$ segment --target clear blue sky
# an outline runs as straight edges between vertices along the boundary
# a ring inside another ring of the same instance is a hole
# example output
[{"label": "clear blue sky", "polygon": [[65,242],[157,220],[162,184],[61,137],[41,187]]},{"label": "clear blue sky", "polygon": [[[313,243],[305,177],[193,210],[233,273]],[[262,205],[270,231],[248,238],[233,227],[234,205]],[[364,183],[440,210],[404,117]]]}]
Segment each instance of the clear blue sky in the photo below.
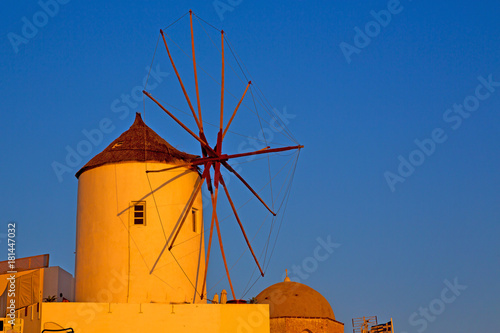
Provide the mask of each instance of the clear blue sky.
[{"label": "clear blue sky", "polygon": [[[73,273],[77,182],[74,173],[132,124],[134,111],[142,111],[142,106],[128,107],[129,115],[113,112],[113,102],[143,82],[160,30],[192,8],[203,19],[225,30],[252,75],[276,108],[295,116],[287,126],[305,148],[301,153],[284,223],[267,276],[256,284],[246,298],[283,279],[284,268],[307,267],[301,281],[321,292],[329,300],[338,319],[349,333],[353,317],[378,315],[381,322],[394,318],[396,332],[481,332],[494,330],[500,305],[499,149],[500,95],[500,3],[496,1],[345,1],[251,1],[247,0],[193,1],[72,1],[45,9],[53,15],[41,14],[42,6],[35,1],[22,2],[4,1],[1,6],[0,79],[2,163],[0,179],[4,232],[8,221],[18,222],[17,253],[19,257],[50,252],[51,262]],[[59,180],[52,167],[54,160],[64,164],[68,146],[74,149],[85,137],[82,131],[96,129],[103,118],[109,118],[115,127]],[[146,122],[161,135],[172,134],[174,124],[151,105]],[[157,92],[178,86],[162,47],[161,71],[170,72]],[[338,244],[327,257],[314,257],[318,237]],[[187,137],[168,136],[171,143],[194,154]],[[209,287],[217,282],[220,264],[210,276]],[[446,283],[468,286],[452,293]],[[244,286],[249,276],[236,274],[234,278]],[[2,242],[2,260],[7,258],[5,233]],[[211,292],[229,287],[223,282]]]}]

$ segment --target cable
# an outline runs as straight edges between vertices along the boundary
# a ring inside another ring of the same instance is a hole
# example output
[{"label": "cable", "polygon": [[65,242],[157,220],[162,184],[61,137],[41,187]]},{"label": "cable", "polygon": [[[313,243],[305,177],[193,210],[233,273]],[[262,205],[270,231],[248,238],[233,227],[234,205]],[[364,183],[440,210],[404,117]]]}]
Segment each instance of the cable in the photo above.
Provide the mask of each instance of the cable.
[{"label": "cable", "polygon": [[[222,51],[215,43],[212,38],[208,33],[199,20],[197,22],[203,30],[214,46],[220,53],[222,56]],[[235,74],[240,80],[243,84],[247,84],[245,83],[249,81],[248,80],[244,81],[243,80],[237,73],[234,69],[230,62],[227,63]],[[198,19],[198,17],[196,18]],[[234,58],[234,55],[233,56]]]},{"label": "cable", "polygon": [[[163,104],[164,104],[186,115],[190,116],[193,115],[189,112],[183,110],[157,97],[156,98],[157,100]],[[230,130],[228,130],[228,134],[229,133],[236,135],[256,141],[263,143],[266,143],[264,140],[263,140],[240,133]],[[267,143],[280,146],[286,147],[288,144],[277,142],[272,141],[267,142]],[[205,120],[203,120],[203,124],[205,124],[215,128],[218,128],[219,126]]]},{"label": "cable", "polygon": [[188,14],[189,14],[189,11],[187,12],[179,18],[163,29],[164,30],[166,30],[175,24],[184,17]]},{"label": "cable", "polygon": [[[252,89],[250,89],[251,94],[255,109],[257,113],[261,130],[262,133],[266,144],[266,146],[268,146],[266,136],[264,132],[260,118],[255,101],[255,100]],[[268,167],[270,182],[272,181],[271,178],[271,173],[270,158],[268,154],[266,154],[268,161]],[[270,186],[271,196],[271,205],[274,210],[274,201],[272,189],[272,182]]]},{"label": "cable", "polygon": [[221,29],[216,28],[216,27],[204,20],[200,17],[197,15],[193,13],[195,16],[206,24],[218,31],[221,32]]},{"label": "cable", "polygon": [[146,90],[148,82],[153,65],[157,50],[158,45],[160,38],[160,34],[159,32],[158,37],[156,44],[155,49],[151,63],[146,80],[146,81],[144,85],[144,90]]},{"label": "cable", "polygon": [[[293,171],[293,173],[289,184],[290,184],[288,188],[288,194],[286,198],[285,209],[286,210],[291,191],[291,187],[295,173],[299,155],[300,155],[300,151],[299,151]],[[268,268],[271,261],[272,256],[274,252],[277,241],[281,228],[284,216],[284,213],[283,216],[279,226],[277,234],[275,240],[275,242],[272,249],[265,271],[267,271],[267,267]]]}]

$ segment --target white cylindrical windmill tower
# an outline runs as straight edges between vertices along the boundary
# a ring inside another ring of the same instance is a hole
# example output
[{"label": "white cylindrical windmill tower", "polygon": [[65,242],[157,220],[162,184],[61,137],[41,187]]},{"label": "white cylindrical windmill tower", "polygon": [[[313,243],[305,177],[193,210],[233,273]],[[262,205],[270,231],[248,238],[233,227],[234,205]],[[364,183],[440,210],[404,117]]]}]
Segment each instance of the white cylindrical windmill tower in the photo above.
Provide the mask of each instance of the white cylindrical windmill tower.
[{"label": "white cylindrical windmill tower", "polygon": [[[76,175],[78,179],[78,196],[76,242],[75,297],[77,302],[138,303],[194,303],[205,302],[200,299],[203,273],[205,268],[202,210],[202,198],[199,189],[201,178],[197,168],[185,165],[197,156],[178,151],[147,126],[137,113],[134,124],[103,151],[90,160]],[[183,219],[184,221],[173,248],[168,249]],[[172,169],[162,172],[146,173],[146,170]]]}]

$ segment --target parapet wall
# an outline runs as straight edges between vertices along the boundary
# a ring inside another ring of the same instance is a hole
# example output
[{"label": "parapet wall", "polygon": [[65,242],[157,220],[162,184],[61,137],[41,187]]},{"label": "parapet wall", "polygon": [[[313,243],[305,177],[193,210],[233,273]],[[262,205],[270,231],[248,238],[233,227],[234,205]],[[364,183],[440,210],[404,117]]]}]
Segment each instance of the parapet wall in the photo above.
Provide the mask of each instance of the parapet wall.
[{"label": "parapet wall", "polygon": [[269,310],[268,305],[256,304],[164,304],[154,303],[140,304],[118,303],[42,303],[41,329],[58,329],[71,327],[77,333],[100,333],[149,332],[177,332],[182,333],[203,332],[270,333]]}]

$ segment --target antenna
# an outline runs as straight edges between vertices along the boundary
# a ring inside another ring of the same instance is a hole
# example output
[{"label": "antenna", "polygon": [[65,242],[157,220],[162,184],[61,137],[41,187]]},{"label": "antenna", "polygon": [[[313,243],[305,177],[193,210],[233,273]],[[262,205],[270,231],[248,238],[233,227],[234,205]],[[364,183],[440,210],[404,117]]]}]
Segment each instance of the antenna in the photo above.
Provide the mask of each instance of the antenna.
[{"label": "antenna", "polygon": [[353,318],[352,321],[353,329],[353,333],[369,333],[370,331],[370,327],[378,325],[377,316],[363,317],[365,316],[358,318]]}]

